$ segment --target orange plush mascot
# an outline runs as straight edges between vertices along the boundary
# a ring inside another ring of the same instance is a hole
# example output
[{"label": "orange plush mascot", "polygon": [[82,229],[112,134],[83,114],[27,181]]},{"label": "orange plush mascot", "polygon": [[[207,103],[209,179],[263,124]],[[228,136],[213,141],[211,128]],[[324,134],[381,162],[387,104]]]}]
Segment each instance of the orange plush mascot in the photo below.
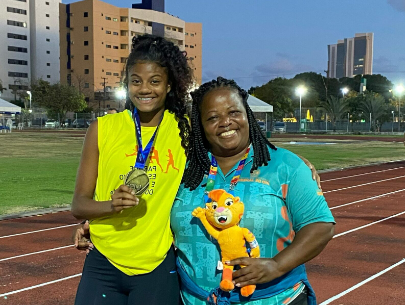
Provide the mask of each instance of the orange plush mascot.
[{"label": "orange plush mascot", "polygon": [[[232,279],[233,266],[226,265],[225,262],[241,257],[249,257],[256,258],[260,256],[260,250],[254,235],[248,229],[239,227],[239,223],[244,212],[244,206],[239,197],[235,197],[221,189],[209,191],[208,197],[213,201],[207,203],[205,209],[198,207],[192,213],[193,216],[199,218],[209,234],[217,240],[220,246],[223,266],[223,272],[222,279],[220,283],[220,288],[225,291],[230,291],[234,289],[234,285]],[[256,285],[249,285],[241,288],[241,295],[247,297],[255,291]],[[246,246],[247,241],[250,245],[251,250],[249,256]]]}]

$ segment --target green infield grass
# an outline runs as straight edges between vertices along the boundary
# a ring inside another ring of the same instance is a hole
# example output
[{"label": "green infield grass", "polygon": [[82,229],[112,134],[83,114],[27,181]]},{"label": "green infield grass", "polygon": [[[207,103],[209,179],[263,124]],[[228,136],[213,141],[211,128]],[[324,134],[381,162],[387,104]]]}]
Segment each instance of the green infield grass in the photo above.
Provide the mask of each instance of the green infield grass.
[{"label": "green infield grass", "polygon": [[[72,199],[76,173],[79,162],[83,140],[83,136],[72,135],[66,132],[54,133],[35,132],[29,133],[15,133],[0,135],[0,214],[12,214],[52,207],[68,207]],[[361,135],[358,141],[348,140],[350,141],[340,140],[289,138],[274,138],[270,139],[276,146],[283,147],[306,158],[312,162],[318,170],[323,170],[363,165],[378,162],[384,162],[405,159],[405,148],[402,142],[363,141]],[[328,145],[309,145],[289,144],[295,142],[310,141],[336,143]]]}]

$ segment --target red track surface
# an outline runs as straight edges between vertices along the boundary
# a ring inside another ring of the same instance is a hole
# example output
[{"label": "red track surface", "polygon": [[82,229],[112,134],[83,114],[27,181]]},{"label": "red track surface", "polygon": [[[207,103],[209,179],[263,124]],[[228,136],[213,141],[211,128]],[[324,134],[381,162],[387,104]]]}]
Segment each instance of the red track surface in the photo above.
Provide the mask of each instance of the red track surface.
[{"label": "red track surface", "polygon": [[[404,286],[405,282],[405,241],[405,161],[374,166],[321,174],[323,190],[337,222],[335,237],[329,244],[322,254],[307,264],[309,279],[317,294],[319,304],[354,305],[379,304],[405,304]],[[53,214],[1,221],[0,228],[0,304],[73,304],[75,293],[80,277],[64,279],[81,273],[85,254],[76,250],[70,246],[71,226],[27,234],[8,237],[7,236],[73,224],[77,222],[67,211]],[[352,287],[398,263],[397,266],[359,287]],[[64,246],[56,250],[21,257],[17,256]],[[60,279],[64,280],[37,288],[31,287]],[[353,289],[340,297],[339,295],[349,289]],[[24,290],[13,294],[7,294],[18,290]],[[379,196],[390,192],[396,192],[383,196]],[[329,299],[339,296],[336,300]],[[376,196],[380,197],[364,200]],[[397,216],[383,220],[394,215]]]}]

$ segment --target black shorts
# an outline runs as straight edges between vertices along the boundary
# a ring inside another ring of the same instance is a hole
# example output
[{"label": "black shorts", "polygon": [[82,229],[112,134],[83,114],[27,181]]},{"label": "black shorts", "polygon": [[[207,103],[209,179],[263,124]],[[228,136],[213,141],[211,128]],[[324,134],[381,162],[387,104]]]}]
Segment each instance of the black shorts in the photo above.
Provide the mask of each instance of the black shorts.
[{"label": "black shorts", "polygon": [[77,291],[75,305],[136,305],[140,304],[157,305],[178,305],[180,296],[178,275],[176,269],[174,248],[172,246],[165,259],[156,269],[149,273],[140,275],[130,276],[126,275],[114,266],[95,248],[87,255],[83,269],[82,277]]}]

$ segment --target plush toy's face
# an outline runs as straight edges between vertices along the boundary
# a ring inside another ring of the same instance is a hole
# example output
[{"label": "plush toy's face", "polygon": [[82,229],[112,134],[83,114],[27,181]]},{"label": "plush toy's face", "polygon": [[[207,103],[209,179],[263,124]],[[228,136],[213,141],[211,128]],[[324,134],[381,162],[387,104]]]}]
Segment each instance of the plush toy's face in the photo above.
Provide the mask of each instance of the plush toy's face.
[{"label": "plush toy's face", "polygon": [[206,204],[207,211],[206,212],[206,216],[209,223],[220,230],[228,228],[238,224],[244,212],[244,206],[239,197],[235,197],[228,193],[223,190],[221,196],[215,196],[215,199],[208,195],[213,201]]}]

